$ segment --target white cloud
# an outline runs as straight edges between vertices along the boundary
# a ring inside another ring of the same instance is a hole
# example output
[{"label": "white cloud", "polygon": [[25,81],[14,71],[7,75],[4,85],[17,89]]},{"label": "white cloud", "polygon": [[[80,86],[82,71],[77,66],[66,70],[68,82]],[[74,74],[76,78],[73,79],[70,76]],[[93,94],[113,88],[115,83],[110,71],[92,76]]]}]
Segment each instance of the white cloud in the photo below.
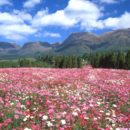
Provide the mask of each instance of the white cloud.
[{"label": "white cloud", "polygon": [[75,19],[78,25],[79,23],[80,25],[80,27],[85,30],[91,30],[93,28],[100,28],[101,25],[97,22],[98,20],[102,15],[102,14],[98,6],[95,4],[89,1],[83,0],[70,0],[67,7],[66,6],[65,12],[70,19]]},{"label": "white cloud", "polygon": [[46,11],[48,10],[42,10],[44,11],[39,11],[34,18],[32,22],[33,26],[37,27],[40,26],[38,27],[42,26],[43,27],[52,25],[50,26],[59,26],[70,27],[74,25],[75,24],[75,20],[68,18],[63,10],[60,10],[54,13],[50,14]]},{"label": "white cloud", "polygon": [[[103,29],[107,28],[114,29],[122,28],[126,28],[130,27],[130,13],[127,12],[118,17],[109,17],[103,20],[102,21],[102,16],[106,14],[102,14],[102,11],[100,7],[92,2],[85,0],[70,0],[68,3],[67,7],[65,9],[56,11],[55,13],[50,14],[49,15],[48,10],[42,10],[40,11],[33,17],[32,24],[35,27],[40,27],[40,28],[48,26],[57,26],[69,28],[69,27],[73,27],[78,25],[82,30],[89,31],[97,29]],[[102,0],[102,2],[105,1],[108,3],[116,2],[116,0]]]},{"label": "white cloud", "polygon": [[12,3],[8,0],[0,0],[0,6],[7,5],[12,5]]},{"label": "white cloud", "polygon": [[0,12],[0,24],[4,23],[5,24],[19,24],[17,23],[21,24],[25,22],[23,21],[28,21],[32,20],[32,16],[29,14],[25,12],[17,10],[13,10],[13,12],[12,13],[6,12]]},{"label": "white cloud", "polygon": [[100,2],[109,4],[113,4],[119,2],[118,0],[100,0]]},{"label": "white cloud", "polygon": [[31,25],[25,23],[25,22],[30,20],[31,19],[32,19],[31,15],[27,13],[18,11],[14,10],[16,11],[11,12],[13,13],[2,12],[4,13],[0,12],[0,36],[3,36],[8,39],[15,40],[22,39],[28,36],[37,32],[36,28],[35,30]]},{"label": "white cloud", "polygon": [[15,10],[12,12],[18,17],[25,21],[31,21],[32,19],[32,15],[23,11]]},{"label": "white cloud", "polygon": [[23,20],[21,18],[14,14],[12,14],[5,12],[1,13],[3,12],[0,12],[0,24],[4,23],[5,24],[19,23],[23,23]]},{"label": "white cloud", "polygon": [[[61,37],[60,34],[51,32],[46,32],[48,31],[42,32],[43,28],[50,26],[56,26],[64,28],[68,28],[77,26],[81,29],[86,31],[90,31],[96,29],[105,29],[107,28],[112,29],[129,28],[130,26],[130,14],[129,12],[125,12],[125,13],[118,17],[109,17],[105,19],[102,19],[102,11],[99,5],[93,3],[88,0],[69,0],[68,5],[62,10],[57,10],[57,11],[53,13],[49,13],[48,9],[45,9],[37,12],[36,15],[32,16],[31,14],[26,12],[22,10],[14,10],[11,12],[0,12],[0,36],[2,36],[8,39],[14,40],[18,40],[26,38],[31,35],[38,36],[41,31],[42,35],[40,35],[40,37],[44,36],[49,37]],[[33,6],[37,5],[36,4],[33,3]],[[29,0],[26,2],[28,2],[33,0]],[[27,7],[31,7],[31,5]],[[110,4],[110,0],[109,0],[109,2]],[[25,5],[26,1],[24,4]]]},{"label": "white cloud", "polygon": [[39,11],[33,19],[32,23],[34,27],[39,26],[39,27],[50,26],[55,26],[68,27],[72,27],[79,24],[81,27],[82,28],[86,30],[90,30],[92,28],[96,28],[100,26],[101,26],[97,21],[102,15],[99,8],[98,9],[97,5],[89,1],[83,0],[70,0],[67,6],[64,10],[59,10],[54,13],[50,14],[49,14],[47,10],[45,10]]},{"label": "white cloud", "polygon": [[38,4],[42,3],[41,2],[41,0],[27,0],[24,4],[23,6],[26,8],[32,8]]},{"label": "white cloud", "polygon": [[104,26],[104,28],[118,29],[125,28],[130,28],[130,13],[129,12],[125,12],[124,14],[119,17],[114,17],[116,18],[110,17],[108,18],[102,21],[102,22]]},{"label": "white cloud", "polygon": [[23,24],[16,24],[8,25],[2,24],[4,25],[0,25],[0,35],[3,36],[8,39],[15,40],[19,40],[24,39],[29,35],[33,34],[37,31],[36,30],[27,25]]},{"label": "white cloud", "polygon": [[45,31],[43,35],[46,37],[59,38],[62,36],[58,33],[46,32]]}]

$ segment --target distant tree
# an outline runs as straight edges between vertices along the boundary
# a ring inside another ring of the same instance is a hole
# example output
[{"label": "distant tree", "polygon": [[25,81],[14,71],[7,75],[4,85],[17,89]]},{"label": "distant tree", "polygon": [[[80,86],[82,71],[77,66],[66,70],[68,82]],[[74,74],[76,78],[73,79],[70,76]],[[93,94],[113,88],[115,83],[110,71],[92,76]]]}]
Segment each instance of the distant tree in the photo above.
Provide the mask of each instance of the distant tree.
[{"label": "distant tree", "polygon": [[79,56],[77,59],[77,62],[78,66],[76,67],[81,68],[82,66],[82,60]]},{"label": "distant tree", "polygon": [[111,53],[111,57],[110,55],[111,59],[110,64],[111,64],[111,68],[116,68],[117,58],[117,54],[115,53]]},{"label": "distant tree", "polygon": [[96,63],[95,62],[96,56],[93,54],[91,54],[89,58],[90,62],[90,64],[94,67],[96,67]]},{"label": "distant tree", "polygon": [[94,61],[95,67],[99,67],[100,65],[99,66],[100,60],[100,55],[101,54],[97,53],[95,55]]},{"label": "distant tree", "polygon": [[31,67],[32,65],[31,60],[24,58],[23,59],[19,59],[19,66],[22,67]]},{"label": "distant tree", "polygon": [[67,62],[68,58],[64,56],[63,59],[63,67],[61,68],[67,68]]},{"label": "distant tree", "polygon": [[78,62],[77,64],[78,60],[77,62],[77,57],[75,56],[70,57],[73,59],[71,59],[72,61],[72,67],[74,68],[78,67]]},{"label": "distant tree", "polygon": [[124,53],[120,52],[119,52],[117,56],[117,67],[118,69],[122,69],[125,68],[125,57]]},{"label": "distant tree", "polygon": [[129,50],[126,55],[126,68],[129,69],[130,69],[130,50]]},{"label": "distant tree", "polygon": [[[67,62],[67,68],[72,68],[73,64],[71,55],[70,57],[69,55]],[[75,66],[74,65],[74,67],[75,67]]]},{"label": "distant tree", "polygon": [[55,57],[55,67],[58,68],[60,67],[60,63],[61,61],[60,57]]}]

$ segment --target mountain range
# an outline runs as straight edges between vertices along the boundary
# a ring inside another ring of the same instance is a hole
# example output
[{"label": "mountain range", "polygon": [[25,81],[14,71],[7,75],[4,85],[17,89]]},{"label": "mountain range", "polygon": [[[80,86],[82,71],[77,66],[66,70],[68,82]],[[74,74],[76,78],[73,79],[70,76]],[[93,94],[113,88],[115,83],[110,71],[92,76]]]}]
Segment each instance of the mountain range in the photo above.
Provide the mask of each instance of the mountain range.
[{"label": "mountain range", "polygon": [[22,47],[15,43],[4,42],[0,42],[0,59],[14,58],[24,56],[22,57],[30,56],[34,56],[38,54],[49,55],[55,55],[53,54],[60,55],[81,55],[85,53],[90,53],[104,51],[126,51],[130,49],[130,28],[127,29],[122,29],[109,32],[105,33],[101,35],[96,35],[91,33],[85,32],[78,32],[70,34],[67,39],[66,39],[61,43],[56,42],[58,43],[51,44],[47,42],[39,42],[41,41],[35,42],[31,42],[25,43]]}]

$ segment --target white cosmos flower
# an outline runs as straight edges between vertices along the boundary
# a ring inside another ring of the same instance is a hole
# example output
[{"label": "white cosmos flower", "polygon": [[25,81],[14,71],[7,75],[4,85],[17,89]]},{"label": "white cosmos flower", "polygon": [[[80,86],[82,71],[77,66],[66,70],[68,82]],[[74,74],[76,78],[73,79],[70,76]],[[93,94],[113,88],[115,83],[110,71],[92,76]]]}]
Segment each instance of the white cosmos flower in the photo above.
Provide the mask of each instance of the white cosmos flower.
[{"label": "white cosmos flower", "polygon": [[110,116],[110,113],[107,112],[106,115],[109,116]]},{"label": "white cosmos flower", "polygon": [[22,108],[26,109],[26,106],[25,105],[21,105],[21,109]]},{"label": "white cosmos flower", "polygon": [[32,119],[35,117],[31,116],[29,117]]},{"label": "white cosmos flower", "polygon": [[54,125],[49,121],[47,121],[47,126],[50,127]]},{"label": "white cosmos flower", "polygon": [[88,117],[84,117],[84,119],[88,120],[90,118]]},{"label": "white cosmos flower", "polygon": [[104,113],[104,111],[102,110],[99,111],[102,113]]},{"label": "white cosmos flower", "polygon": [[98,105],[101,105],[101,102],[97,102]]},{"label": "white cosmos flower", "polygon": [[114,110],[112,110],[112,117],[116,117],[116,114]]},{"label": "white cosmos flower", "polygon": [[73,112],[72,115],[74,116],[78,116],[78,113],[77,112]]},{"label": "white cosmos flower", "polygon": [[12,102],[9,104],[12,106],[15,104]]},{"label": "white cosmos flower", "polygon": [[27,121],[28,118],[26,116],[23,120],[24,122]]},{"label": "white cosmos flower", "polygon": [[26,128],[23,129],[25,130],[33,130],[31,129],[26,127]]},{"label": "white cosmos flower", "polygon": [[36,110],[36,108],[33,108],[33,110]]},{"label": "white cosmos flower", "polygon": [[117,125],[114,123],[111,125],[114,127]]},{"label": "white cosmos flower", "polygon": [[115,104],[113,104],[113,107],[117,107],[117,105]]},{"label": "white cosmos flower", "polygon": [[94,116],[94,120],[97,120],[96,116],[95,118]]},{"label": "white cosmos flower", "polygon": [[47,114],[46,116],[45,114],[42,118],[43,121],[46,121],[48,118]]},{"label": "white cosmos flower", "polygon": [[65,125],[66,124],[66,120],[62,119],[61,122],[62,125]]},{"label": "white cosmos flower", "polygon": [[30,116],[31,115],[27,115],[26,118],[29,118]]}]

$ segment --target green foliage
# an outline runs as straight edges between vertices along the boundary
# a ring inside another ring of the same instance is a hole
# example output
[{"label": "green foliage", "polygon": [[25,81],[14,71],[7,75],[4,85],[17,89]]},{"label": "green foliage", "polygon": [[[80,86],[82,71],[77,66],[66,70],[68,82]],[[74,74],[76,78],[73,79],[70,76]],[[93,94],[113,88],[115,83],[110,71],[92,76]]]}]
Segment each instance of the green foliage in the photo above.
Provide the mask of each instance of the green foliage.
[{"label": "green foliage", "polygon": [[0,68],[9,68],[24,67],[49,67],[54,68],[52,67],[57,68],[81,68],[82,66],[82,58],[75,56],[39,56],[35,59],[23,58],[21,58],[15,61],[7,61],[9,60],[4,61],[0,61]]},{"label": "green foliage", "polygon": [[123,69],[130,69],[130,51],[126,52],[112,52],[102,53],[104,52],[97,53],[85,54],[81,57],[77,56],[48,56],[41,55],[37,57],[34,59],[25,58],[21,58],[18,60],[13,61],[13,60],[0,61],[0,68],[6,68],[27,67],[42,67],[59,68],[80,68],[84,65],[87,64],[91,64],[93,67],[98,68],[106,68]]},{"label": "green foliage", "polygon": [[84,54],[82,58],[92,65],[93,67],[98,68],[107,68],[122,69],[130,69],[130,51],[126,52],[114,52],[100,53],[102,52],[98,53],[94,53],[89,55],[88,54]]},{"label": "green foliage", "polygon": [[129,113],[130,103],[129,105],[130,101],[129,100],[129,103],[124,103],[126,104],[122,105],[120,109],[122,113]]},{"label": "green foliage", "polygon": [[129,50],[126,55],[126,68],[129,69],[130,69],[130,50]]},{"label": "green foliage", "polygon": [[79,57],[75,56],[57,56],[53,58],[54,62],[53,60],[54,65],[52,65],[56,68],[81,68],[83,64],[82,61],[83,60]]},{"label": "green foliage", "polygon": [[80,121],[77,121],[73,129],[74,130],[84,130],[86,129],[82,127]]}]

